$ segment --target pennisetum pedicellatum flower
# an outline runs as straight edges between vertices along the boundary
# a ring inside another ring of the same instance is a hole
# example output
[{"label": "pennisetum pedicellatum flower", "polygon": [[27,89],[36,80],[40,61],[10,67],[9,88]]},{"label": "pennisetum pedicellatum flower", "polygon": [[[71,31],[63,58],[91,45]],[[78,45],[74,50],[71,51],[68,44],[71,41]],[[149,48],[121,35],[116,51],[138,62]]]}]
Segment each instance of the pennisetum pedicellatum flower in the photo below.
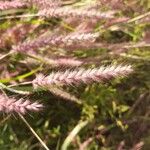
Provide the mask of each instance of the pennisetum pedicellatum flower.
[{"label": "pennisetum pedicellatum flower", "polygon": [[90,43],[95,41],[95,39],[100,35],[97,33],[74,33],[76,34],[62,35],[52,35],[50,34],[46,35],[42,35],[38,38],[34,39],[36,40],[26,41],[15,46],[13,46],[13,51],[24,53],[40,48],[47,46],[49,46],[64,47],[68,46],[83,42],[90,42]]},{"label": "pennisetum pedicellatum flower", "polygon": [[109,66],[105,67],[103,66],[99,68],[89,69],[80,69],[72,71],[67,70],[64,72],[54,72],[47,76],[46,77],[40,74],[41,75],[37,76],[35,80],[33,80],[33,83],[34,87],[48,87],[52,85],[66,85],[83,83],[87,84],[96,81],[94,82],[99,82],[113,78],[122,76],[126,76],[127,75],[133,71],[132,67],[129,65],[121,66],[123,65],[117,65],[119,66],[111,65],[113,66]]},{"label": "pennisetum pedicellatum flower", "polygon": [[58,8],[52,8],[40,10],[37,15],[38,16],[43,16],[48,18],[51,17],[68,17],[81,18],[85,18],[100,19],[109,19],[114,18],[114,13],[115,13],[114,11],[104,12],[100,12],[96,10],[89,10],[75,9],[71,7],[60,7]]},{"label": "pennisetum pedicellatum flower", "polygon": [[26,3],[21,0],[14,0],[12,1],[0,1],[0,10],[5,10],[9,9],[20,8],[26,6]]},{"label": "pennisetum pedicellatum flower", "polygon": [[28,112],[26,111],[38,111],[42,109],[43,107],[43,105],[37,102],[32,102],[28,100],[21,99],[17,100],[13,98],[9,98],[4,95],[0,95],[0,111],[3,112],[10,113],[14,112],[24,114]]}]

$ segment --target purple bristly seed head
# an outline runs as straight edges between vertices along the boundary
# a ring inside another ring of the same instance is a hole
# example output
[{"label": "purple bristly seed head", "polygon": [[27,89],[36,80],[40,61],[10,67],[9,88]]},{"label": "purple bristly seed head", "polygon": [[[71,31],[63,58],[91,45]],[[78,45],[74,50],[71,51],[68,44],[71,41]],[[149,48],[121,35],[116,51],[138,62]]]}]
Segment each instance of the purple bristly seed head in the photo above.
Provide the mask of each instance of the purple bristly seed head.
[{"label": "purple bristly seed head", "polygon": [[114,18],[114,13],[116,12],[112,11],[106,12],[101,12],[94,10],[88,10],[76,9],[69,7],[61,7],[59,8],[52,8],[40,10],[38,13],[39,16],[50,17],[68,17],[83,18],[88,18],[103,19],[107,19]]},{"label": "purple bristly seed head", "polygon": [[0,1],[0,10],[4,10],[11,9],[20,8],[26,6],[26,3],[22,1],[18,0],[13,0],[15,1]]},{"label": "purple bristly seed head", "polygon": [[13,98],[7,98],[6,96],[2,95],[0,95],[0,111],[4,112],[9,113],[15,112],[23,114],[27,113],[27,111],[38,111],[42,109],[43,107],[43,105],[37,102],[32,102],[28,100],[21,99],[17,100]]},{"label": "purple bristly seed head", "polygon": [[48,87],[52,85],[57,85],[62,84],[66,85],[83,83],[87,84],[96,81],[94,82],[99,82],[113,78],[122,76],[126,76],[127,75],[133,71],[132,67],[129,65],[121,66],[123,65],[117,65],[119,66],[111,65],[113,66],[109,66],[105,67],[103,66],[99,68],[90,69],[86,69],[88,70],[82,68],[78,70],[74,70],[74,71],[67,70],[64,72],[58,72],[54,73],[54,72],[49,75],[50,76],[44,77],[43,75],[37,76],[37,77],[34,81],[33,79],[33,84],[35,88],[40,87]]},{"label": "purple bristly seed head", "polygon": [[45,35],[41,35],[39,38],[32,40],[26,41],[17,45],[15,45],[12,47],[13,51],[17,52],[26,53],[31,52],[33,53],[36,48],[36,50],[42,47],[49,46],[66,47],[70,45],[72,45],[83,42],[89,42],[91,43],[95,41],[95,40],[99,35],[99,33],[75,33],[77,34],[61,35],[53,35],[49,34]]}]

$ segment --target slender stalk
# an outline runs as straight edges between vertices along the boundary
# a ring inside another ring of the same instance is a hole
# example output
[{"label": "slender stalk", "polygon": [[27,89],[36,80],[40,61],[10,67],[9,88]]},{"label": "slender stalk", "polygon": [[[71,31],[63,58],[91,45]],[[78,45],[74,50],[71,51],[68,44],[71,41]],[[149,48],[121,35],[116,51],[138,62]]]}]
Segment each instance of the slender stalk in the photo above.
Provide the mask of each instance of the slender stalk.
[{"label": "slender stalk", "polygon": [[73,140],[77,135],[80,131],[82,129],[90,122],[88,121],[82,121],[81,123],[80,121],[70,133],[66,139],[65,140],[63,144],[62,145],[61,150],[67,150],[69,146]]},{"label": "slender stalk", "polygon": [[146,17],[149,16],[150,16],[150,11],[146,13],[138,16],[127,21],[127,23],[131,23]]},{"label": "slender stalk", "polygon": [[10,51],[10,52],[6,54],[1,56],[0,59],[0,60],[4,59],[9,56],[12,56],[10,55],[17,53],[13,51]]},{"label": "slender stalk", "polygon": [[33,134],[38,140],[45,149],[46,150],[50,150],[48,147],[39,136],[34,130],[24,117],[20,114],[19,115],[22,120]]},{"label": "slender stalk", "polygon": [[12,19],[23,18],[27,18],[32,17],[30,18],[35,17],[39,17],[41,15],[35,14],[26,14],[22,15],[14,15],[1,17],[0,16],[0,20]]},{"label": "slender stalk", "polygon": [[5,85],[1,83],[0,84],[0,90],[2,88],[14,93],[23,95],[27,95],[32,94],[30,92],[26,91],[24,91],[16,90]]},{"label": "slender stalk", "polygon": [[11,114],[7,115],[0,123],[0,126],[4,124],[11,116]]}]

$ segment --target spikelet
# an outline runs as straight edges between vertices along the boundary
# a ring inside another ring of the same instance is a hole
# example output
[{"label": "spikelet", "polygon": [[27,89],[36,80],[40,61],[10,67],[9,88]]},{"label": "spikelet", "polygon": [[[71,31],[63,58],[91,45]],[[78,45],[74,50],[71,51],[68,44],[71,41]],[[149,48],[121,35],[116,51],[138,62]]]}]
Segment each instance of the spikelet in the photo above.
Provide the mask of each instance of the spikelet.
[{"label": "spikelet", "polygon": [[37,102],[33,102],[33,103],[28,100],[25,100],[21,99],[17,100],[13,98],[7,98],[6,96],[2,95],[0,95],[0,111],[8,113],[10,113],[14,112],[24,114],[28,112],[26,111],[38,111],[43,108],[43,105]]},{"label": "spikelet", "polygon": [[94,10],[86,10],[76,9],[69,7],[61,7],[59,8],[52,8],[40,10],[37,15],[38,16],[44,16],[49,18],[52,17],[68,17],[81,18],[85,18],[100,19],[107,19],[114,18],[114,13],[116,12],[112,11],[106,12],[101,12]]},{"label": "spikelet", "polygon": [[64,72],[58,72],[54,73],[54,72],[49,75],[50,76],[44,77],[44,76],[40,74],[34,81],[33,79],[33,84],[35,88],[39,86],[42,87],[48,87],[52,85],[66,85],[83,83],[87,84],[96,81],[94,82],[99,82],[113,78],[122,76],[126,76],[127,75],[133,71],[131,66],[129,65],[121,66],[123,65],[117,65],[119,66],[111,65],[113,66],[109,66],[105,67],[103,66],[99,68],[89,69],[82,69],[71,71],[67,70]]}]

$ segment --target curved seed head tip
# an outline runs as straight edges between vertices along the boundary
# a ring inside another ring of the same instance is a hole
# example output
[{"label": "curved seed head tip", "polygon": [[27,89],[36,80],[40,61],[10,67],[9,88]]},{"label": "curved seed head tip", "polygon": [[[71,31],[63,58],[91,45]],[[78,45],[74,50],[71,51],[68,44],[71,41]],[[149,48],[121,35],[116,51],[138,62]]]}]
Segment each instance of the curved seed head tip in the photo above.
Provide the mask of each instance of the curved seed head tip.
[{"label": "curved seed head tip", "polygon": [[10,113],[14,112],[24,114],[28,112],[29,111],[40,111],[43,107],[43,105],[37,102],[32,102],[28,100],[21,99],[17,100],[13,98],[9,98],[3,95],[0,95],[0,111],[8,113]]}]

